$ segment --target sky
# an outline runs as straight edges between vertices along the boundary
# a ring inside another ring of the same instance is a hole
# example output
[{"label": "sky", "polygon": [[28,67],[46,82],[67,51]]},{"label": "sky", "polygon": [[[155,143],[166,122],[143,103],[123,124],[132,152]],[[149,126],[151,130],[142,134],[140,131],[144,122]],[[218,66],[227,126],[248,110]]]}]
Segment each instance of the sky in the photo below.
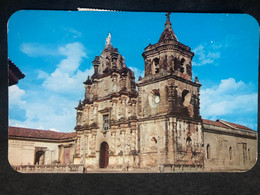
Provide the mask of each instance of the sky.
[{"label": "sky", "polygon": [[[110,32],[113,47],[118,48],[120,54],[124,56],[127,67],[131,68],[135,73],[136,81],[144,72],[144,61],[142,55],[146,46],[157,43],[163,30],[166,19],[165,13],[90,11],[32,11],[24,10],[13,13],[8,22],[8,56],[20,69],[26,76],[16,85],[9,87],[9,125],[14,126],[32,128],[62,132],[73,132],[76,124],[76,107],[80,99],[84,100],[84,81],[93,74],[92,62],[96,56],[100,55],[105,46],[105,40]],[[257,131],[257,118],[259,38],[259,26],[257,22],[252,16],[245,14],[224,14],[172,13],[170,16],[173,29],[177,37],[178,41],[190,47],[195,54],[192,62],[193,80],[196,75],[202,85],[200,92],[200,112],[203,119],[215,120],[219,119],[244,125]]]}]

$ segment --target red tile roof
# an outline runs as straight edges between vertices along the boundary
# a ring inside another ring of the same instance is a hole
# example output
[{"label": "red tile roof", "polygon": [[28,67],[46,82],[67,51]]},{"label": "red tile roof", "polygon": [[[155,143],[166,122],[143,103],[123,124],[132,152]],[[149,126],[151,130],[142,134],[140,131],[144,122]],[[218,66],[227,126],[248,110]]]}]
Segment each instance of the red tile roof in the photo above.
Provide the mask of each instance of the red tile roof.
[{"label": "red tile roof", "polygon": [[[224,121],[223,120],[224,123],[223,123],[218,120],[217,121],[213,121],[205,119],[202,119],[204,124],[205,124],[221,127],[226,128],[230,128],[231,125],[232,126],[235,128],[237,128],[241,129],[255,131],[245,126],[237,124]],[[226,123],[230,125],[230,126],[227,125],[223,124]]]},{"label": "red tile roof", "polygon": [[222,123],[215,121],[204,119],[202,119],[204,125],[205,124],[216,126],[226,128],[230,128],[226,125],[225,125]]},{"label": "red tile roof", "polygon": [[9,136],[19,137],[30,138],[48,139],[55,140],[59,140],[68,139],[76,137],[76,132],[70,133],[63,133],[47,130],[42,130],[26,128],[17,127],[13,127],[9,126]]},{"label": "red tile roof", "polygon": [[222,121],[229,124],[232,126],[234,126],[238,128],[248,130],[253,130],[245,126],[233,123],[225,121]]}]

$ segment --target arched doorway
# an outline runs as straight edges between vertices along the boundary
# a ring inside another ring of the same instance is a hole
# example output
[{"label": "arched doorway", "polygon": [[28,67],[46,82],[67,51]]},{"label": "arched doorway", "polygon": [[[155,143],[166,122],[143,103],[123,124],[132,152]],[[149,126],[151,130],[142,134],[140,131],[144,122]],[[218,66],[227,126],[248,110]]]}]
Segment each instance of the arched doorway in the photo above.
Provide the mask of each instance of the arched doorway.
[{"label": "arched doorway", "polygon": [[37,151],[35,154],[35,163],[33,164],[40,165],[44,165],[44,151]]},{"label": "arched doorway", "polygon": [[108,146],[107,142],[102,142],[100,146],[100,155],[99,164],[100,168],[106,168],[109,162],[109,158],[108,153],[109,146]]}]

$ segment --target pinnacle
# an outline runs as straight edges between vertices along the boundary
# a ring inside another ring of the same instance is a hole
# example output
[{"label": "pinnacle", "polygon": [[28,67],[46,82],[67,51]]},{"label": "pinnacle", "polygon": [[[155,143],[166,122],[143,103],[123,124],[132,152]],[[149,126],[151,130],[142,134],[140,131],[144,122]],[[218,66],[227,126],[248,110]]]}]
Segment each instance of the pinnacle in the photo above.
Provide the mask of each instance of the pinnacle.
[{"label": "pinnacle", "polygon": [[164,42],[168,40],[171,40],[178,41],[176,36],[171,26],[170,17],[170,12],[169,12],[166,14],[167,18],[165,25],[165,28],[159,40],[159,42]]}]

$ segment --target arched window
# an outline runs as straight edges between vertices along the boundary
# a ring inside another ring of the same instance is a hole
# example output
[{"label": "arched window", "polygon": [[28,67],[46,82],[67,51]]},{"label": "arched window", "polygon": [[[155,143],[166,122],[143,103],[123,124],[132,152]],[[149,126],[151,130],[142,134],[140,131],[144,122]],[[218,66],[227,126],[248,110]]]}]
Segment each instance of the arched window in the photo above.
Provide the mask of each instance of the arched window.
[{"label": "arched window", "polygon": [[182,95],[182,99],[183,105],[187,107],[188,106],[189,106],[191,99],[191,95],[188,90],[184,89],[186,90],[183,90]]},{"label": "arched window", "polygon": [[211,149],[209,143],[206,148],[206,158],[209,159],[211,158]]},{"label": "arched window", "polygon": [[184,67],[185,59],[183,57],[180,62],[181,66],[180,68],[180,72],[184,73]]},{"label": "arched window", "polygon": [[159,72],[159,60],[160,59],[156,58],[154,59],[153,60],[153,64],[152,62],[153,65],[152,70],[152,74],[160,73]]},{"label": "arched window", "polygon": [[233,160],[233,154],[232,147],[230,147],[229,150],[229,159],[232,160]]},{"label": "arched window", "polygon": [[191,139],[189,135],[186,139],[186,143],[190,144],[192,140]]},{"label": "arched window", "polygon": [[190,92],[188,90],[184,89],[182,92],[182,100],[184,103],[186,95]]}]

